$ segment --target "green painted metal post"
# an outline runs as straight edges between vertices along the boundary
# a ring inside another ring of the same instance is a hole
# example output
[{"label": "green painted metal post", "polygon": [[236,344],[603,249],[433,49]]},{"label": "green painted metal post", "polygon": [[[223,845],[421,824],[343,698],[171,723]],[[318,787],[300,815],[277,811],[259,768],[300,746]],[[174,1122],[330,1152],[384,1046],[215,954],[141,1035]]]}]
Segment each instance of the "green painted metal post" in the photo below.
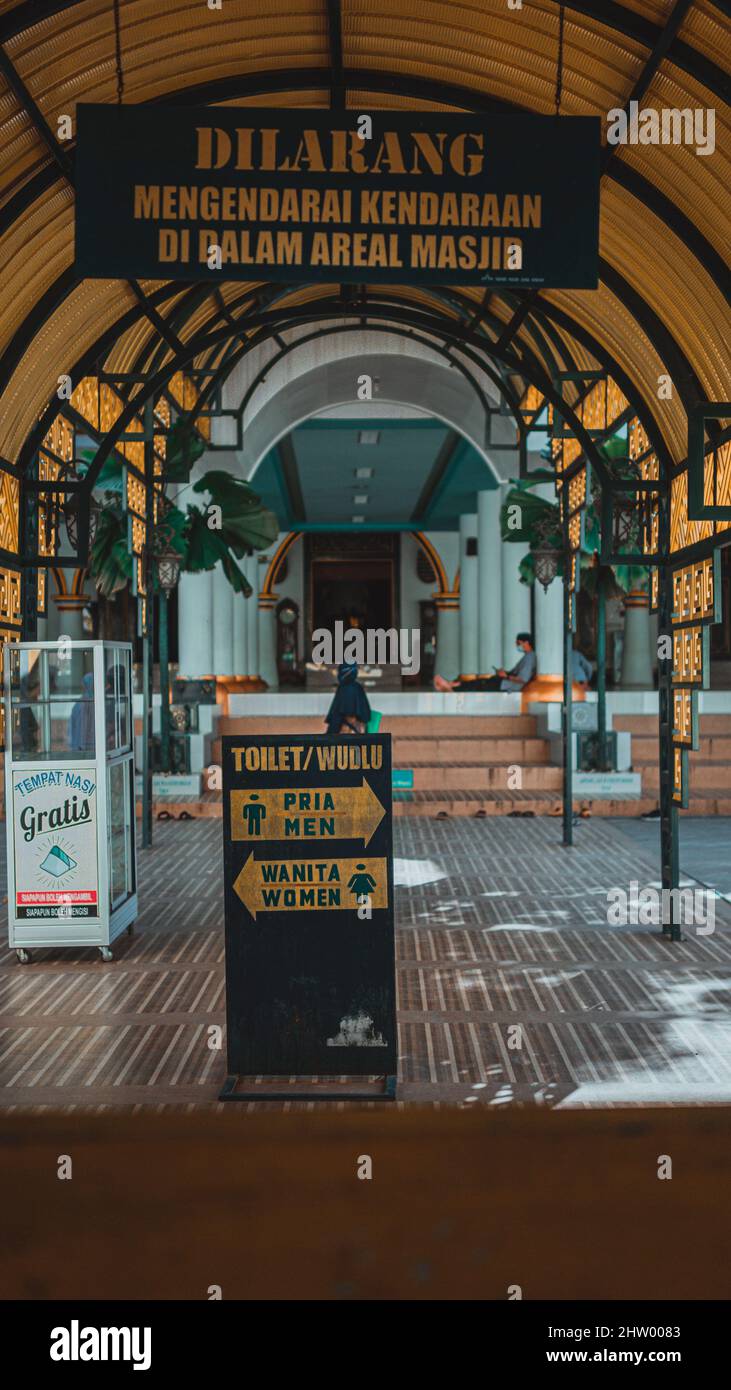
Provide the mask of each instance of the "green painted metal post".
[{"label": "green painted metal post", "polygon": [[142,848],[152,847],[152,723],[154,658],[153,635],[153,604],[152,539],[154,527],[154,422],[153,404],[151,399],[144,405],[144,461],[146,488],[146,539],[144,559],[146,600],[146,631],[142,636],[143,654],[143,727],[142,750]]},{"label": "green painted metal post", "polygon": [[[672,657],[665,659],[658,657],[659,727],[660,819],[661,876],[663,890],[678,889],[679,883],[678,809],[673,799],[673,763],[674,755],[672,734],[673,720]],[[659,571],[658,609],[660,635],[670,635],[672,598],[670,569],[668,564],[663,564]],[[672,941],[682,940],[677,894],[668,898],[670,905],[670,922],[663,925],[663,936]],[[662,514],[666,507],[661,507],[661,535],[662,531]]]},{"label": "green painted metal post", "polygon": [[170,773],[170,708],[169,663],[168,597],[164,589],[160,588],[159,595],[159,629],[158,636],[161,708],[160,717],[161,743],[161,770]]},{"label": "green painted metal post", "polygon": [[601,564],[598,568],[597,581],[597,712],[598,764],[601,771],[609,770],[609,760],[607,756],[606,699],[606,585],[604,568]]},{"label": "green painted metal post", "polygon": [[573,744],[572,691],[572,654],[573,650],[571,614],[571,593],[569,586],[570,560],[567,546],[565,552],[563,584],[564,636],[563,709],[563,845],[567,847],[573,845]]}]

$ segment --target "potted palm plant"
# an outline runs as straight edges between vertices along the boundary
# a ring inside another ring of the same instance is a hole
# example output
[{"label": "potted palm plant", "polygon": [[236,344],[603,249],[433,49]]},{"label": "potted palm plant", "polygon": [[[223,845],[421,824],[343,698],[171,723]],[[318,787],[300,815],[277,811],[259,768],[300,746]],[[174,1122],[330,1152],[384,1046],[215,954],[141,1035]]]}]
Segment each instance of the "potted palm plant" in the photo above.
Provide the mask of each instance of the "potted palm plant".
[{"label": "potted palm plant", "polygon": [[[279,522],[246,481],[221,470],[209,470],[189,487],[202,501],[189,501],[184,509],[180,506],[181,496],[160,506],[153,541],[152,587],[159,600],[159,631],[160,683],[162,703],[162,764],[167,771],[169,752],[168,599],[180,572],[192,574],[214,569],[219,563],[234,592],[248,599],[253,591],[239,563],[245,556],[266,548],[278,536]],[[104,495],[90,556],[90,573],[100,595],[107,600],[127,588],[131,580],[134,560],[128,545],[128,520],[123,505],[123,463],[113,458],[106,462],[96,486]],[[178,477],[176,458],[190,446],[178,439],[172,462],[173,476]]]}]

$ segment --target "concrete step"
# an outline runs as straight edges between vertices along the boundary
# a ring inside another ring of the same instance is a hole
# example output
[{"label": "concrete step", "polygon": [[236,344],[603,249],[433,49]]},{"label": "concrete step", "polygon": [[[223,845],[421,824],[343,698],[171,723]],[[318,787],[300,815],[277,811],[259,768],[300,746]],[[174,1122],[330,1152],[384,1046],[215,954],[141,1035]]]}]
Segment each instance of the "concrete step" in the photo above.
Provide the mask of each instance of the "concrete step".
[{"label": "concrete step", "polygon": [[[695,760],[691,753],[690,768],[690,776],[691,790],[706,791],[711,790],[727,794],[731,799],[731,777],[728,765],[721,763],[712,763]],[[641,771],[643,792],[657,789],[659,785],[659,767],[651,765],[647,765],[635,770]]]},{"label": "concrete step", "polygon": [[[544,765],[548,762],[549,748],[547,741],[540,739],[510,739],[499,736],[488,738],[478,736],[453,739],[436,738],[406,738],[395,736],[392,747],[393,767],[410,768],[448,764],[463,767]],[[215,739],[211,746],[213,763],[221,763],[221,739]]]},{"label": "concrete step", "polygon": [[[613,729],[651,737],[657,737],[658,725],[658,717],[654,715],[615,715],[612,724]],[[720,735],[731,736],[731,715],[719,714],[700,714],[699,719],[699,732],[705,736]]]},{"label": "concrete step", "polygon": [[[519,813],[559,817],[562,811],[561,791],[538,790],[506,791],[483,789],[455,790],[445,788],[430,790],[426,789],[394,793],[393,811],[395,816],[434,818],[440,816],[508,815]],[[650,794],[626,801],[575,799],[574,813],[586,812],[595,817],[639,817],[657,809],[657,796]],[[203,797],[157,802],[154,808],[155,814],[162,811],[176,819],[183,812],[192,817],[222,819],[222,802],[220,793],[206,793]],[[731,795],[718,795],[712,792],[699,792],[691,797],[688,809],[680,812],[681,817],[731,815]],[[137,816],[141,815],[141,804],[137,802]]]},{"label": "concrete step", "polygon": [[[513,780],[508,765],[498,766],[459,766],[448,765],[414,766],[413,771],[415,791],[443,789],[468,790],[488,789],[496,791],[510,791],[509,780]],[[562,770],[555,766],[521,766],[521,789],[553,791],[562,787]]]},{"label": "concrete step", "polygon": [[487,738],[479,737],[422,739],[397,736],[393,742],[393,765],[406,768],[427,764],[432,765],[438,762],[452,762],[459,765],[530,764],[544,764],[548,761],[549,749],[547,741],[539,738],[531,739],[516,739],[500,737]]},{"label": "concrete step", "polygon": [[[420,738],[444,736],[499,737],[536,737],[536,719],[532,716],[519,715],[511,716],[420,716],[409,716],[384,716],[380,726],[382,731],[395,736]],[[323,734],[323,720],[318,716],[258,716],[250,718],[222,717],[219,727],[221,734]]]},{"label": "concrete step", "polygon": [[[691,752],[691,760],[699,759],[701,761],[731,763],[731,739],[720,735],[700,736],[698,750]],[[632,740],[632,760],[635,767],[647,763],[656,763],[658,756],[658,739],[633,735]]]}]

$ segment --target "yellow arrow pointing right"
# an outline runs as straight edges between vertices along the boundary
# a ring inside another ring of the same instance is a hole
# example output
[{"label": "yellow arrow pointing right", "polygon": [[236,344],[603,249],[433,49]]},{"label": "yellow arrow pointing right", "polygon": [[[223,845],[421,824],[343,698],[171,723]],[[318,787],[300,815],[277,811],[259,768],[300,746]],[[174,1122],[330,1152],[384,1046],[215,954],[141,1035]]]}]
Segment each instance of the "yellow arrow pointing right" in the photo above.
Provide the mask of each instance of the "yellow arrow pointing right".
[{"label": "yellow arrow pointing right", "polygon": [[385,809],[365,776],[360,786],[339,786],[284,788],[237,788],[230,792],[231,836],[234,841],[300,840],[362,840],[364,847],[368,845],[385,814]]}]

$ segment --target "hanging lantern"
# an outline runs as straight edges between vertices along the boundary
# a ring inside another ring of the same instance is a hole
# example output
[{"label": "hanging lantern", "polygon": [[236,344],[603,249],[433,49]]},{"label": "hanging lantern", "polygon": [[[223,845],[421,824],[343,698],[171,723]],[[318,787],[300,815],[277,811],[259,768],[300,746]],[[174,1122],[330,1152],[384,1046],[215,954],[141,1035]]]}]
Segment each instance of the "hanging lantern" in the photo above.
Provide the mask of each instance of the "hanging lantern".
[{"label": "hanging lantern", "polygon": [[614,554],[621,554],[626,548],[631,548],[637,539],[636,532],[638,523],[641,519],[637,496],[629,494],[618,499],[615,494],[613,501],[613,550]]},{"label": "hanging lantern", "polygon": [[181,563],[181,555],[170,546],[156,551],[154,559],[158,584],[168,598],[179,581]]},{"label": "hanging lantern", "polygon": [[[84,502],[79,492],[65,493],[62,509],[66,532],[69,544],[74,553],[78,554],[79,544],[79,531],[80,519],[83,515]],[[88,499],[88,536],[89,550],[93,545],[95,539],[100,509],[99,504],[92,494]]]},{"label": "hanging lantern", "polygon": [[157,581],[161,589],[168,598],[177,585],[179,579],[182,559],[180,552],[174,547],[174,529],[164,520],[166,513],[172,508],[169,500],[162,494],[159,500],[160,518],[154,532],[154,561]]},{"label": "hanging lantern", "polygon": [[557,574],[561,555],[559,550],[551,548],[541,548],[533,550],[534,570],[536,580],[542,584],[545,593]]},{"label": "hanging lantern", "polygon": [[549,537],[556,532],[556,522],[553,516],[549,516],[537,521],[534,528],[538,544],[532,550],[535,578],[543,587],[545,593],[557,574],[562,555],[562,550],[550,542]]}]

